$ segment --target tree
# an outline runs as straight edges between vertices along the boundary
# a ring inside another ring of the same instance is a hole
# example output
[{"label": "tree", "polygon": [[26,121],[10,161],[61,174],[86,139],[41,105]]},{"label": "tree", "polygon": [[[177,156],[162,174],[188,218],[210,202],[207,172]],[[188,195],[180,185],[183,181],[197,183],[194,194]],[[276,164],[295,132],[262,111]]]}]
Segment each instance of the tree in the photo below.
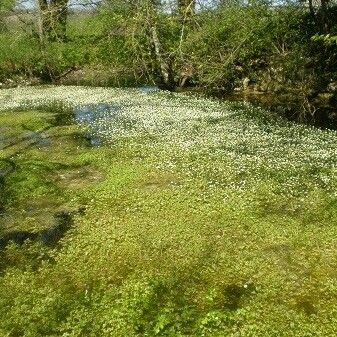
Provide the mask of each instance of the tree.
[{"label": "tree", "polygon": [[[134,45],[137,46],[136,54],[141,57],[143,65],[147,68],[146,72],[151,75],[157,74],[157,83],[160,87],[171,90],[178,86],[183,86],[191,74],[189,65],[182,50],[182,46],[190,28],[195,9],[196,0],[178,0],[174,2],[176,10],[170,12],[162,11],[162,5],[161,1],[155,0],[138,0],[138,8],[135,7],[138,26],[134,26],[132,35],[135,41]],[[140,39],[143,43],[139,43]]]},{"label": "tree", "polygon": [[66,27],[68,12],[68,0],[38,0],[38,4],[40,13],[40,36],[42,41],[45,42],[46,40],[51,41],[66,41]]},{"label": "tree", "polygon": [[14,0],[1,0],[0,3],[0,31],[5,29],[5,24],[4,19],[9,12],[13,6],[14,4]]},{"label": "tree", "polygon": [[185,21],[191,18],[192,14],[193,16],[195,12],[196,0],[177,0],[177,9],[179,16],[180,14],[181,19]]},{"label": "tree", "polygon": [[331,27],[333,23],[331,20],[329,13],[330,6],[331,2],[330,0],[308,0],[308,5],[311,16],[316,25],[317,29],[319,33],[326,33],[324,34],[330,33]]}]

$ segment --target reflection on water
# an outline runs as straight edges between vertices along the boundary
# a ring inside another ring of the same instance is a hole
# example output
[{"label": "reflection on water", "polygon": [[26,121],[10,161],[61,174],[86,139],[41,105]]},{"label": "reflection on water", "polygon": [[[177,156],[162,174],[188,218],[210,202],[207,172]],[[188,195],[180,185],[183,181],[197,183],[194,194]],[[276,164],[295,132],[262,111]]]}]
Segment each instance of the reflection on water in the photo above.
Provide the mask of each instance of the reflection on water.
[{"label": "reflection on water", "polygon": [[109,118],[116,117],[121,108],[120,106],[113,104],[99,103],[101,104],[94,104],[79,106],[74,109],[74,122],[79,125],[85,126],[89,126],[89,131],[84,137],[88,145],[92,147],[100,146],[102,143],[102,139],[97,136],[104,127],[104,123],[97,123],[97,121]]},{"label": "reflection on water", "polygon": [[143,87],[139,87],[138,90],[143,93],[149,94],[152,93],[156,93],[160,91],[160,89],[156,86],[141,86]]}]

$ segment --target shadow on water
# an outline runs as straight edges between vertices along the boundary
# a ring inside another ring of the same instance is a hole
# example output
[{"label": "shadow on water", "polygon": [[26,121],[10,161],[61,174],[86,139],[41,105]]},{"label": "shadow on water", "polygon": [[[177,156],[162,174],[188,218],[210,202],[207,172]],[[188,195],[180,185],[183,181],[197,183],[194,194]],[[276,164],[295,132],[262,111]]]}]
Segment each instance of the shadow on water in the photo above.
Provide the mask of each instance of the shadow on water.
[{"label": "shadow on water", "polygon": [[70,212],[64,211],[54,215],[55,220],[55,224],[52,226],[46,229],[39,232],[39,237],[41,241],[44,245],[51,246],[55,245],[59,240],[63,237],[67,230],[69,230],[73,224],[73,214]]},{"label": "shadow on water", "polygon": [[[92,104],[77,107],[71,112],[65,112],[55,113],[48,128],[76,125],[85,127],[86,131],[72,133],[71,137],[82,147],[94,147],[102,145],[102,140],[97,136],[104,127],[102,121],[112,118],[122,118],[119,114],[121,107],[113,104]],[[13,242],[19,245],[23,245],[28,240],[35,242],[39,242],[46,246],[51,247],[55,246],[70,228],[73,224],[75,215],[84,213],[82,209],[75,211],[64,211],[51,215],[52,225],[44,229],[37,231],[21,230],[18,228],[0,233],[0,250],[4,249],[9,243]],[[14,138],[5,140],[1,138],[0,145],[5,145],[7,147],[23,142],[19,151],[22,153],[32,146],[43,147],[51,147],[55,136],[51,136],[47,133],[47,129],[37,132],[24,128],[24,132]],[[6,186],[7,176],[17,170],[15,163],[11,160],[7,159],[0,159],[0,217],[6,220],[8,215],[6,201]],[[0,228],[1,232],[6,228]],[[46,224],[48,223],[46,218]]]},{"label": "shadow on water", "polygon": [[319,98],[319,94],[316,98],[311,98],[306,96],[289,93],[262,92],[249,89],[242,91],[227,92],[222,90],[212,89],[208,90],[200,87],[188,87],[184,88],[177,88],[176,92],[187,94],[193,96],[215,98],[221,101],[238,102],[247,102],[259,107],[269,110],[286,119],[295,122],[314,126],[320,128],[337,130],[337,102],[335,97],[327,101]]},{"label": "shadow on water", "polygon": [[253,104],[253,105],[268,109],[289,120],[315,126],[321,128],[337,129],[337,110],[336,105],[330,104],[325,104],[322,102],[309,102],[301,97],[290,94],[261,93],[249,92],[247,93],[241,92],[231,94],[219,95],[215,94],[215,96],[223,100],[238,102],[248,102]]},{"label": "shadow on water", "polygon": [[23,231],[18,230],[9,232],[4,234],[0,237],[0,249],[5,248],[11,241],[19,245],[23,245],[26,240],[30,240],[34,242],[41,242],[44,246],[52,247],[56,245],[64,236],[66,232],[70,229],[74,222],[74,216],[77,214],[83,215],[85,209],[81,208],[75,211],[62,211],[54,214],[54,224],[48,228],[37,232]]}]

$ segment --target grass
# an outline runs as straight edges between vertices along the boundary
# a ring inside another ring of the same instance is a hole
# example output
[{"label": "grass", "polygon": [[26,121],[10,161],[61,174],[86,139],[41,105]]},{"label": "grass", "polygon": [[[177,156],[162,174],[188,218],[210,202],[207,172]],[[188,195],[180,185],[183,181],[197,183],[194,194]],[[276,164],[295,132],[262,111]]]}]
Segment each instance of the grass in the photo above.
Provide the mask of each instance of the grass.
[{"label": "grass", "polygon": [[[56,87],[43,89],[9,90],[0,93],[12,97],[5,109],[26,106],[26,95],[37,105],[48,107],[48,101],[64,100],[65,104],[75,105],[110,102],[119,109],[96,109],[88,127],[53,126],[46,132],[53,141],[48,151],[35,145],[24,150],[14,161],[23,169],[9,175],[8,182],[18,193],[12,201],[13,205],[22,205],[32,189],[31,200],[48,199],[60,208],[85,207],[85,214],[76,216],[74,225],[55,250],[28,243],[22,246],[9,245],[4,253],[10,263],[4,267],[0,281],[0,336],[196,336],[336,336],[337,303],[335,296],[337,287],[336,230],[336,133],[288,123],[263,110],[246,105],[230,104],[163,93],[143,94],[135,90],[122,90]],[[77,141],[74,135],[88,132],[104,139],[104,145],[90,148]],[[52,114],[27,112],[29,119],[45,120],[52,125]],[[11,120],[14,130],[17,122]]]}]

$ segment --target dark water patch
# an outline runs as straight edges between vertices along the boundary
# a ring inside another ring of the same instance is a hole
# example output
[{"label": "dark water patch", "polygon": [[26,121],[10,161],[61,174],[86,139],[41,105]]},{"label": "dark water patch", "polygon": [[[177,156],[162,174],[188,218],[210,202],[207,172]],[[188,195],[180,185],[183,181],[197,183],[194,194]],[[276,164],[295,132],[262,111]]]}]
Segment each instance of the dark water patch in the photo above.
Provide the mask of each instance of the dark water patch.
[{"label": "dark water patch", "polygon": [[139,87],[138,90],[142,93],[148,94],[155,93],[159,92],[160,91],[159,87],[155,86],[141,86],[143,87]]},{"label": "dark water patch", "polygon": [[[75,134],[75,139],[80,141],[80,146],[91,147],[96,147],[102,145],[103,141],[98,135],[102,133],[105,129],[105,125],[104,120],[108,120],[112,118],[119,119],[120,123],[128,123],[120,116],[121,106],[117,104],[101,103],[97,104],[92,104],[77,106],[71,111],[55,113],[50,123],[54,127],[58,127],[74,125],[79,125],[87,128],[87,132],[80,134]],[[42,145],[46,145],[46,137],[41,136],[36,140]]]},{"label": "dark water patch", "polygon": [[11,137],[2,137],[2,139],[0,139],[0,150],[4,150],[15,145],[19,143],[23,140],[23,138],[18,136],[13,136]]},{"label": "dark water patch", "polygon": [[73,218],[74,214],[72,212],[62,211],[62,212],[55,214],[55,224],[49,228],[41,231],[39,234],[42,243],[47,246],[52,246],[56,244],[65,234],[71,227],[72,226],[74,222]]},{"label": "dark water patch", "polygon": [[29,147],[30,146],[35,145],[41,148],[43,147],[47,147],[51,146],[51,141],[49,135],[45,132],[44,131],[38,132],[28,130],[28,131],[23,132],[19,135],[18,135],[11,137],[3,138],[2,141],[0,139],[0,150],[4,150],[21,144],[21,146],[25,144],[25,145]]},{"label": "dark water patch", "polygon": [[60,113],[55,113],[51,121],[50,122],[51,125],[55,127],[64,126],[69,126],[74,124],[74,113],[72,112],[68,112],[64,113],[62,112],[58,112]]},{"label": "dark water patch", "polygon": [[28,239],[34,242],[41,242],[43,245],[51,247],[55,246],[64,236],[66,233],[72,226],[74,222],[74,216],[78,214],[82,215],[84,212],[84,208],[81,208],[75,211],[62,211],[54,214],[54,224],[48,228],[36,232],[26,231],[19,231],[17,230],[5,233],[0,238],[0,249],[5,248],[11,241],[19,245],[23,245]]},{"label": "dark water patch", "polygon": [[36,145],[40,147],[47,147],[51,146],[51,141],[49,137],[46,133],[36,133],[33,138]]},{"label": "dark water patch", "polygon": [[87,140],[90,147],[96,147],[101,145],[102,144],[102,140],[98,137],[88,135],[84,138]]},{"label": "dark water patch", "polygon": [[89,148],[94,147],[98,147],[102,145],[102,139],[92,134],[88,133],[75,133],[73,137],[76,142],[77,142],[79,146]]},{"label": "dark water patch", "polygon": [[65,126],[78,125],[83,126],[88,128],[88,131],[85,133],[77,133],[73,136],[76,141],[80,141],[80,146],[90,147],[94,147],[102,145],[102,140],[97,135],[103,127],[102,123],[96,123],[100,120],[111,117],[120,111],[121,109],[119,106],[114,104],[100,103],[101,104],[93,104],[78,106],[73,109],[72,112],[65,112],[55,113],[50,123],[54,127],[61,127]]},{"label": "dark water patch", "polygon": [[119,118],[119,113],[121,110],[121,106],[114,104],[101,103],[99,104],[94,104],[79,106],[74,109],[74,121],[76,124],[88,127],[88,131],[83,138],[87,147],[94,147],[102,145],[103,139],[97,135],[101,134],[105,129],[106,123],[102,122],[105,120],[108,120],[112,118]]},{"label": "dark water patch", "polygon": [[23,139],[29,140],[33,142],[33,144],[39,147],[47,147],[51,146],[51,142],[50,138],[47,133],[43,132],[39,132],[29,131],[23,135]]},{"label": "dark water patch", "polygon": [[74,110],[74,119],[77,124],[83,124],[90,125],[97,121],[101,119],[119,112],[122,108],[118,105],[114,104],[101,103],[99,104],[92,104],[76,107]]}]

